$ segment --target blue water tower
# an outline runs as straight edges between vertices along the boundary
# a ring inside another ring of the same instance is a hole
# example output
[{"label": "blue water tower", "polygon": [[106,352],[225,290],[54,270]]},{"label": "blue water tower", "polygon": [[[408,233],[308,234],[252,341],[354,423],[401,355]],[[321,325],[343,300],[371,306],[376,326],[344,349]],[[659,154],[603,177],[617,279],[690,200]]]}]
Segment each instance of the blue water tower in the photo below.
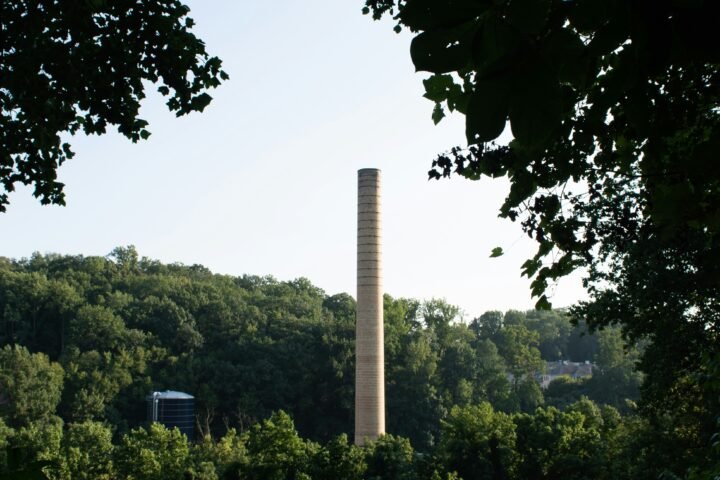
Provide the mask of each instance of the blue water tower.
[{"label": "blue water tower", "polygon": [[172,391],[165,391],[161,392],[154,392],[150,395],[146,397],[148,404],[148,421],[160,423],[169,429],[176,427],[192,441],[194,437],[195,418],[194,407],[194,397],[184,392]]}]

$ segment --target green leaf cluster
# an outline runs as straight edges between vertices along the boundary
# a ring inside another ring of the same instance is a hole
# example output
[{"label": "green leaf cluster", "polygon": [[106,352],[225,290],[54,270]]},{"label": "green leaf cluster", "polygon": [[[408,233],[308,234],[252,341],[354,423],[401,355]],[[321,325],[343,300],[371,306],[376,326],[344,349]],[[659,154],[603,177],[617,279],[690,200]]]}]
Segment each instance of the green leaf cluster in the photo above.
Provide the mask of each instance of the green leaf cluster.
[{"label": "green leaf cluster", "polygon": [[74,154],[69,143],[63,140],[67,133],[104,134],[111,125],[133,142],[149,138],[148,122],[138,117],[147,84],[157,84],[158,93],[168,97],[167,107],[179,116],[204,109],[212,100],[207,91],[228,78],[219,59],[206,53],[205,44],[190,31],[195,22],[187,16],[190,9],[178,0],[157,0],[138,3],[131,0],[63,2],[45,0],[38,2],[4,2],[0,8],[0,183],[0,213],[8,207],[8,194],[18,184],[33,185],[35,195],[44,204],[64,204],[63,184],[57,180],[57,169]]}]

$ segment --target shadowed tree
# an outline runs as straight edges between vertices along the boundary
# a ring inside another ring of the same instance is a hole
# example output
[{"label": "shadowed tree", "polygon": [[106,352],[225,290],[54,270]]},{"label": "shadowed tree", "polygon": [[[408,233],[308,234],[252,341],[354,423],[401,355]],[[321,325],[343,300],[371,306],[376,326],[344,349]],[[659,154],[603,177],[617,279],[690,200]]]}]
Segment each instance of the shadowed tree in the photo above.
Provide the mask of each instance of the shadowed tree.
[{"label": "shadowed tree", "polygon": [[[589,273],[585,284],[592,300],[572,310],[573,316],[593,327],[619,322],[630,342],[649,339],[640,364],[645,375],[644,410],[661,424],[677,411],[675,431],[685,454],[657,456],[663,460],[684,459],[667,466],[676,475],[683,474],[689,465],[707,463],[719,405],[720,382],[706,375],[720,356],[720,217],[717,209],[720,199],[720,69],[720,56],[714,31],[720,8],[717,1],[573,0],[366,0],[364,11],[377,19],[387,12],[397,20],[397,31],[405,27],[415,34],[409,53],[417,70],[431,74],[424,81],[425,97],[434,102],[433,121],[441,121],[447,109],[465,115],[467,147],[454,147],[436,158],[428,175],[435,179],[455,174],[474,180],[507,176],[510,182],[509,193],[500,209],[500,216],[521,222],[524,231],[537,242],[537,253],[523,264],[521,273],[532,279],[531,288],[540,309],[551,306],[546,292],[551,283],[583,266]],[[512,139],[506,144],[496,143],[508,126]],[[499,247],[491,255],[503,254]]]},{"label": "shadowed tree", "polygon": [[413,458],[413,449],[409,441],[405,438],[388,434],[380,436],[376,441],[369,444],[366,448],[366,454],[367,470],[364,478],[368,480],[410,480],[417,477],[414,471]]},{"label": "shadowed tree", "polygon": [[333,480],[338,479],[357,480],[361,480],[367,467],[365,460],[365,452],[359,447],[348,443],[348,438],[345,433],[331,440],[317,451],[312,459],[312,463],[310,471],[310,478],[317,480]]}]

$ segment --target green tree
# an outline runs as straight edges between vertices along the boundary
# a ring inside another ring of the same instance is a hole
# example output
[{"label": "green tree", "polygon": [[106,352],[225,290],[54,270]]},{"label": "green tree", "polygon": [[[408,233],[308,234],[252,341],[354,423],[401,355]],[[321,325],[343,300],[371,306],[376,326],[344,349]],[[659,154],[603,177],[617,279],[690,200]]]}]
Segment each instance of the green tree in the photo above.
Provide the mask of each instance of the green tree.
[{"label": "green tree", "polygon": [[[216,441],[212,437],[208,435],[194,445],[191,451],[192,460],[197,470],[206,470],[206,475],[210,476],[214,475],[220,478],[237,478],[239,474],[239,470],[242,465],[247,463],[246,451],[243,441],[234,429],[230,429],[220,438]],[[212,473],[208,472],[207,465],[212,465]]]},{"label": "green tree", "polygon": [[590,361],[594,359],[598,349],[597,336],[593,334],[585,321],[581,319],[577,321],[569,335],[567,344],[568,358],[573,361],[579,362],[586,361]]},{"label": "green tree", "polygon": [[570,320],[565,313],[557,310],[548,311],[546,310],[536,310],[526,312],[527,323],[526,324],[529,329],[538,333],[539,337],[539,343],[538,347],[544,360],[551,361],[566,359],[568,358],[567,346],[568,340],[572,327]]},{"label": "green tree", "polygon": [[262,480],[287,480],[305,478],[309,467],[310,454],[309,447],[298,435],[291,418],[281,411],[274,414],[269,418],[253,426],[246,436],[247,459],[248,463],[241,468],[242,478]]},{"label": "green tree", "polygon": [[130,351],[122,350],[116,353],[105,351],[101,353],[95,350],[82,352],[74,348],[69,350],[63,359],[66,370],[65,388],[61,409],[65,417],[74,422],[82,422],[88,420],[99,420],[106,419],[109,410],[116,397],[122,389],[132,384],[134,377],[138,377],[143,373],[145,366],[145,353],[143,349],[138,349]]},{"label": "green tree", "polygon": [[573,404],[564,413],[552,407],[537,409],[533,415],[519,414],[514,419],[516,424],[518,453],[521,458],[519,472],[520,478],[552,479],[556,478],[573,479],[602,478],[605,465],[604,461],[601,425],[602,421],[599,409],[591,402],[586,400],[579,404]]},{"label": "green tree", "polygon": [[512,408],[515,411],[530,412],[536,411],[536,408],[544,404],[544,395],[537,381],[533,377],[528,377],[518,382],[514,394]]},{"label": "green tree", "polygon": [[107,257],[115,262],[122,271],[128,272],[137,271],[139,259],[139,255],[134,245],[130,245],[125,247],[116,247],[109,253]]},{"label": "green tree", "polygon": [[347,434],[343,434],[331,440],[321,447],[314,455],[312,459],[312,464],[310,468],[310,477],[314,480],[333,480],[337,479],[360,480],[364,478],[363,475],[367,467],[365,460],[365,452],[360,448],[348,443]]},{"label": "green tree", "polygon": [[323,307],[332,313],[336,319],[343,320],[347,322],[354,322],[356,313],[356,302],[353,297],[346,293],[342,293],[326,297],[323,302]]},{"label": "green tree", "polygon": [[8,460],[7,451],[10,446],[11,440],[14,434],[14,430],[6,425],[6,424],[2,418],[0,418],[0,472],[5,471],[8,467]]},{"label": "green tree", "polygon": [[447,331],[452,324],[462,320],[461,315],[460,308],[447,302],[443,299],[432,299],[422,303],[418,313],[423,322],[428,329],[434,331],[440,343],[445,335]]},{"label": "green tree", "polygon": [[5,193],[0,194],[0,211],[4,211],[8,203],[8,195],[17,183],[33,184],[35,196],[43,203],[64,204],[63,184],[57,181],[56,169],[73,155],[70,145],[61,138],[66,133],[104,134],[109,125],[116,126],[119,132],[134,142],[149,137],[148,122],[138,117],[140,102],[145,96],[146,85],[159,83],[158,92],[168,97],[167,106],[179,116],[204,109],[212,99],[206,92],[228,78],[222,69],[220,60],[207,54],[204,43],[190,32],[195,22],[187,16],[189,8],[176,0],[157,0],[137,4],[131,1],[112,2],[100,0],[69,5],[61,2],[44,1],[39,3],[3,3],[0,9],[0,59],[0,122],[2,133],[0,137],[0,182]]},{"label": "green tree", "polygon": [[115,450],[115,462],[118,474],[123,478],[130,480],[182,480],[190,465],[190,451],[187,439],[177,428],[170,430],[158,423],[153,423],[147,428],[137,428],[122,437],[121,443]]},{"label": "green tree", "polygon": [[32,265],[26,269],[19,265],[8,264],[0,267],[0,318],[3,325],[0,341],[4,344],[22,344],[34,351],[43,351],[55,361],[65,347],[68,323],[83,300],[78,291],[66,281],[48,278],[45,271],[35,271]]},{"label": "green tree", "polygon": [[385,354],[388,359],[388,367],[390,367],[398,361],[397,356],[401,354],[403,342],[414,332],[420,331],[422,327],[419,315],[420,302],[412,299],[402,298],[396,299],[385,293],[384,298],[384,320],[385,342]]},{"label": "green tree", "polygon": [[114,478],[114,469],[112,459],[114,447],[112,443],[112,432],[106,424],[89,421],[84,423],[70,424],[64,434],[61,443],[61,450],[64,461],[64,469],[70,479],[75,480],[110,480]]},{"label": "green tree", "polygon": [[385,434],[373,442],[366,446],[366,454],[367,470],[364,478],[371,480],[410,480],[416,478],[413,461],[413,449],[408,439],[402,437]]},{"label": "green tree", "polygon": [[598,352],[595,358],[596,367],[591,378],[586,383],[588,393],[596,402],[609,405],[627,413],[639,399],[642,380],[642,374],[636,370],[636,365],[639,355],[638,349],[633,346],[627,346],[622,338],[621,329],[608,327],[596,332],[598,339]]},{"label": "green tree", "polygon": [[56,416],[52,416],[43,420],[30,422],[16,429],[11,439],[9,452],[10,456],[9,460],[11,471],[16,474],[15,478],[45,478],[44,474],[49,474],[61,471],[62,458],[61,445],[61,440],[63,436],[63,420]]},{"label": "green tree", "polygon": [[489,403],[484,402],[479,405],[453,408],[448,418],[443,421],[442,431],[438,448],[438,455],[446,471],[459,473],[460,478],[485,479],[497,480],[510,478],[516,467],[515,441],[516,443],[515,427],[509,415],[500,412],[496,412]]},{"label": "green tree", "polygon": [[499,354],[496,345],[488,339],[475,341],[474,348],[475,352],[476,376],[473,381],[474,389],[474,402],[478,403],[483,401],[487,401],[496,406],[507,404],[509,395],[511,391],[511,382],[508,380],[506,363]]},{"label": "green tree", "polygon": [[561,410],[563,410],[570,404],[578,400],[583,396],[589,395],[587,384],[587,379],[573,379],[568,376],[564,375],[552,380],[547,387],[544,393],[544,399],[547,406],[553,406]]},{"label": "green tree", "polygon": [[457,324],[449,327],[440,347],[440,358],[438,364],[438,376],[440,388],[440,393],[444,398],[444,402],[449,405],[466,405],[472,402],[476,398],[475,388],[480,379],[478,371],[480,367],[477,360],[477,352],[473,347],[474,336],[465,324]]},{"label": "green tree", "polygon": [[135,320],[137,326],[155,335],[161,343],[171,348],[173,354],[178,354],[185,352],[190,352],[200,347],[204,341],[202,334],[198,332],[194,317],[188,310],[182,306],[182,302],[176,302],[167,296],[163,296],[159,298],[154,295],[149,295],[143,299],[142,303],[136,305]]},{"label": "green tree", "polygon": [[397,357],[388,358],[388,368],[386,372],[387,397],[387,429],[408,438],[420,448],[425,448],[432,444],[438,432],[442,406],[438,391],[437,365],[438,361],[438,353],[433,350],[431,336],[424,329],[407,336]]},{"label": "green tree", "polygon": [[504,314],[503,321],[503,326],[515,326],[526,325],[527,317],[525,313],[517,310],[509,310]]},{"label": "green tree", "polygon": [[56,362],[50,362],[47,356],[41,353],[31,353],[24,347],[16,345],[12,346],[7,345],[0,350],[0,408],[8,425],[14,428],[22,427],[31,423],[44,422],[53,416],[60,400],[63,386],[63,369]]},{"label": "green tree", "polygon": [[483,313],[480,317],[473,320],[470,325],[471,329],[480,337],[481,337],[493,340],[495,337],[503,327],[504,317],[502,312],[498,311],[488,311]]},{"label": "green tree", "polygon": [[123,342],[126,329],[123,320],[105,307],[93,305],[87,305],[78,309],[76,316],[69,323],[67,344],[76,346],[81,350],[87,350],[108,351],[117,349]]},{"label": "green tree", "polygon": [[501,330],[497,336],[496,344],[500,354],[505,360],[510,373],[512,373],[516,384],[524,377],[532,377],[535,373],[544,371],[544,363],[542,359],[538,348],[539,342],[539,335],[535,332],[528,330],[525,325],[511,325]]}]

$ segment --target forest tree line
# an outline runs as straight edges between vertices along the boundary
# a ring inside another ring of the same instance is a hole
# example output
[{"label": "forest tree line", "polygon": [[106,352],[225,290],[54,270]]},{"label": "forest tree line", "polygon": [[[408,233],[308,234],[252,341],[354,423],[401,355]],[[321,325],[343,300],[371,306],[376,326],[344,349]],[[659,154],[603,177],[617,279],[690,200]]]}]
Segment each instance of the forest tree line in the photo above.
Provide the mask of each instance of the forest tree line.
[{"label": "forest tree line", "polygon": [[[216,275],[200,265],[165,264],[139,256],[133,247],[118,248],[106,257],[39,255],[20,260],[0,259],[0,449],[0,470],[8,478],[36,465],[53,478],[560,478],[656,478],[662,472],[687,473],[688,456],[654,457],[673,434],[637,415],[641,375],[634,366],[644,346],[626,345],[618,328],[608,328],[589,334],[582,321],[573,322],[564,311],[491,311],[471,320],[462,318],[460,309],[442,300],[423,301],[385,296],[386,406],[388,436],[363,449],[349,445],[346,437],[353,429],[355,300],[347,294],[328,295],[305,279],[281,282],[270,277]],[[181,390],[196,396],[197,442],[191,445],[179,432],[147,426],[145,398],[152,390]],[[583,379],[558,378],[543,392],[535,378],[549,360],[593,361],[593,377]]]}]

